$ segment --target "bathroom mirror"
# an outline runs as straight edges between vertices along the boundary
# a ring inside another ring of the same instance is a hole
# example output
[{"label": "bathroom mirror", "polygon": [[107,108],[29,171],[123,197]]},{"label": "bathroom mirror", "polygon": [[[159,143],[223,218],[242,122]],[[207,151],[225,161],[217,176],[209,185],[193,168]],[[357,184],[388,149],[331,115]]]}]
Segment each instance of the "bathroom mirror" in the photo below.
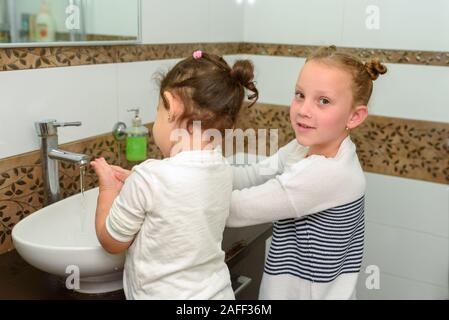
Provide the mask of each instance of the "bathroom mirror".
[{"label": "bathroom mirror", "polygon": [[0,0],[0,47],[38,47],[49,46],[127,44],[139,43],[141,38],[140,25],[140,0]]}]

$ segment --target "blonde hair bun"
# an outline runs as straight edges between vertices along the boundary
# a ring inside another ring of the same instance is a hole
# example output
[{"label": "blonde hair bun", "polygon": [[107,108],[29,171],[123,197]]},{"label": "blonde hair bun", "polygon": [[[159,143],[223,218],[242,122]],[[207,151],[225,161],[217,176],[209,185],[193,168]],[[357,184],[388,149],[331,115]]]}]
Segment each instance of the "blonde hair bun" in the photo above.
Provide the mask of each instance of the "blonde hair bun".
[{"label": "blonde hair bun", "polygon": [[375,80],[380,76],[378,75],[385,74],[387,71],[387,67],[383,64],[377,59],[374,59],[369,62],[365,63],[365,68],[368,73],[373,81]]}]

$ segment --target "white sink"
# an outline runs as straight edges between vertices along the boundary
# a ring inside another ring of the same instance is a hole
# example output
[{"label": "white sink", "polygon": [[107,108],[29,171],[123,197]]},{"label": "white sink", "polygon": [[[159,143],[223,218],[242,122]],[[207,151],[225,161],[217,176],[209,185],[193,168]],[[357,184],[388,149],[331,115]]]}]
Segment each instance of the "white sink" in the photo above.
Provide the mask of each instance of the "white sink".
[{"label": "white sink", "polygon": [[[15,248],[25,261],[43,271],[63,277],[69,285],[67,287],[83,293],[102,293],[115,291],[123,288],[122,275],[125,257],[125,253],[114,255],[107,253],[101,246],[97,239],[95,231],[95,214],[98,191],[98,187],[84,193],[84,197],[80,194],[67,198],[44,208],[32,214],[21,221],[13,228],[12,235]],[[79,270],[79,288],[78,288],[75,276]]]}]

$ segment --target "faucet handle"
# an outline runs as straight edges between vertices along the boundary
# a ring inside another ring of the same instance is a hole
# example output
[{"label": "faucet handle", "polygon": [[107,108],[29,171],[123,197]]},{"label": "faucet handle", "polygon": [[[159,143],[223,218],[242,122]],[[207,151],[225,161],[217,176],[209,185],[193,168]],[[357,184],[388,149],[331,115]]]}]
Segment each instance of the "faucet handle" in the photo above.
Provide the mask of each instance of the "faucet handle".
[{"label": "faucet handle", "polygon": [[82,122],[57,122],[57,121],[53,119],[48,119],[50,120],[44,120],[36,122],[35,123],[35,128],[38,135],[38,136],[42,137],[46,137],[54,135],[57,135],[57,128],[59,127],[74,126],[80,126]]},{"label": "faucet handle", "polygon": [[75,121],[77,122],[56,122],[52,125],[54,125],[54,127],[59,127],[76,126],[80,126],[83,124],[79,121]]}]

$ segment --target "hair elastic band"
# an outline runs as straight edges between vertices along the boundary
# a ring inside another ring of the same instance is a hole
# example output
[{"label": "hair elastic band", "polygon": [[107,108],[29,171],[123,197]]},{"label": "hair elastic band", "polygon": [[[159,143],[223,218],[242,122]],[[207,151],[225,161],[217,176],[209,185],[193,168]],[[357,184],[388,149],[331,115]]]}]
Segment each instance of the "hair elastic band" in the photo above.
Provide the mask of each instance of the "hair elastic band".
[{"label": "hair elastic band", "polygon": [[197,60],[198,59],[202,58],[202,51],[200,50],[196,50],[198,51],[193,52],[193,58]]}]

